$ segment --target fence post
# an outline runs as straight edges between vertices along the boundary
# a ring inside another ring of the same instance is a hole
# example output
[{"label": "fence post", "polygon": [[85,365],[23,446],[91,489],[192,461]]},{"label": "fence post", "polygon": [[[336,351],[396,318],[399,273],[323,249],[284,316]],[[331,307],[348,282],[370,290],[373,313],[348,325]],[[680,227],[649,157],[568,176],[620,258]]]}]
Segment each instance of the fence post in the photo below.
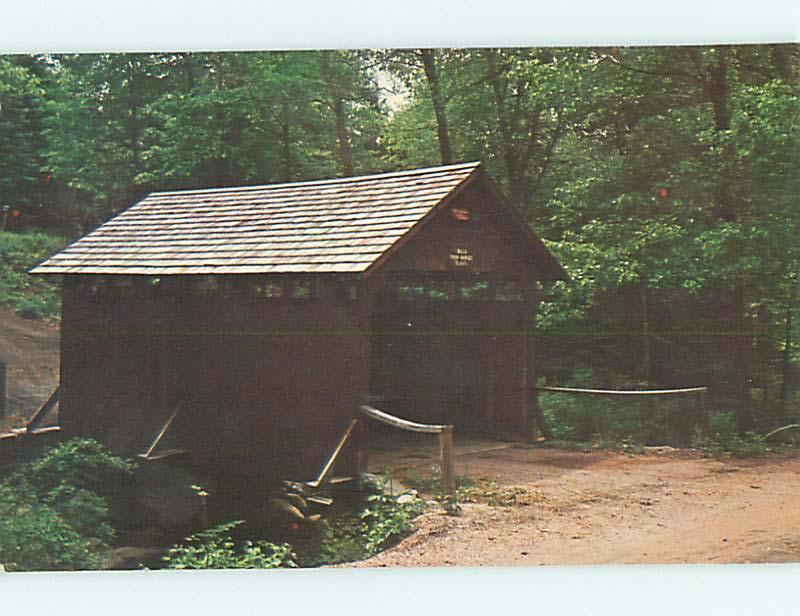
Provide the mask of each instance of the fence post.
[{"label": "fence post", "polygon": [[700,392],[700,431],[701,437],[704,441],[708,436],[709,424],[708,392],[707,388]]},{"label": "fence post", "polygon": [[7,375],[6,364],[0,360],[0,418],[4,418],[6,413],[7,385]]},{"label": "fence post", "polygon": [[453,443],[452,435],[453,433],[453,426],[444,426],[442,430],[439,434],[440,448],[440,466],[441,472],[442,488],[444,495],[451,496],[455,496],[455,477],[454,466]]}]

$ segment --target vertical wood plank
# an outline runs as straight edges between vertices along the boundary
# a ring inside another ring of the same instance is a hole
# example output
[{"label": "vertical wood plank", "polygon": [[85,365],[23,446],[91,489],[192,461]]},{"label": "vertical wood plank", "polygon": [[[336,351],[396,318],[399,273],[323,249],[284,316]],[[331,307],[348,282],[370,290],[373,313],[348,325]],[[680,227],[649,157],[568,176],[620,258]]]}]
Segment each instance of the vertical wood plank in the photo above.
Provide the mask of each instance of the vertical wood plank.
[{"label": "vertical wood plank", "polygon": [[532,433],[529,414],[530,374],[530,348],[528,320],[525,315],[522,320],[523,329],[521,342],[522,346],[521,383],[520,382],[521,392],[520,398],[521,410],[521,414],[520,419],[523,441],[530,441]]},{"label": "vertical wood plank", "polygon": [[495,356],[496,352],[495,345],[490,337],[485,351],[487,360],[486,389],[486,421],[488,433],[495,434],[495,401],[496,379],[496,358]]}]

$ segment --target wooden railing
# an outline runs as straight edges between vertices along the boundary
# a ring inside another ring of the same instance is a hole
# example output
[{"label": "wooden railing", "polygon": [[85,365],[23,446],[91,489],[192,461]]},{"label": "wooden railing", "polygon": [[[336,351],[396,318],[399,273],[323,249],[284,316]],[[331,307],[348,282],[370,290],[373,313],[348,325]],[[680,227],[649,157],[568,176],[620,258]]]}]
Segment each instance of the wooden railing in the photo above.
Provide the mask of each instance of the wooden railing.
[{"label": "wooden railing", "polygon": [[561,393],[615,396],[653,396],[698,394],[699,399],[698,420],[702,437],[707,436],[709,424],[708,399],[708,387],[695,387],[651,390],[616,390],[581,388],[553,387],[533,387],[534,391]]},{"label": "wooden railing", "polygon": [[331,471],[337,459],[351,435],[358,422],[358,418],[353,418],[337,444],[332,454],[323,467],[316,479],[305,484],[313,488],[317,488],[322,485]]},{"label": "wooden railing", "polygon": [[37,434],[50,431],[57,431],[61,428],[56,425],[52,426],[40,427],[41,423],[55,406],[59,402],[60,386],[57,386],[45,402],[34,414],[27,423],[24,429],[25,433],[30,434]]},{"label": "wooden railing", "polygon": [[455,479],[453,445],[453,425],[440,425],[422,424],[397,417],[367,405],[361,405],[358,410],[362,415],[368,418],[402,430],[423,433],[439,434],[441,479],[443,494],[452,497],[455,493]]},{"label": "wooden railing", "polygon": [[173,411],[155,437],[146,452],[136,455],[138,457],[148,461],[153,461],[163,459],[169,457],[186,453],[186,450],[180,450],[176,449],[160,452],[156,452],[157,447],[175,420],[184,405],[184,401],[180,401],[176,406]]}]

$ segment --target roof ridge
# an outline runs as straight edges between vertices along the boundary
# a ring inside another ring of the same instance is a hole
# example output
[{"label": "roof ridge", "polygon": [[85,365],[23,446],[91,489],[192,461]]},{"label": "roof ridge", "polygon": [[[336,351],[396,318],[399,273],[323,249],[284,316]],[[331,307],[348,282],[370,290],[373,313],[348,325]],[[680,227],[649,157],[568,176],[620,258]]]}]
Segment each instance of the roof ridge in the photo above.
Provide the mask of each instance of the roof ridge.
[{"label": "roof ridge", "polygon": [[301,186],[327,185],[401,177],[405,177],[436,173],[438,172],[477,169],[482,164],[479,160],[470,162],[441,166],[420,168],[408,170],[338,178],[311,180],[296,182],[263,184],[246,186],[223,187],[199,189],[187,189],[151,192],[146,196],[181,195],[235,192],[253,190],[276,189]]}]

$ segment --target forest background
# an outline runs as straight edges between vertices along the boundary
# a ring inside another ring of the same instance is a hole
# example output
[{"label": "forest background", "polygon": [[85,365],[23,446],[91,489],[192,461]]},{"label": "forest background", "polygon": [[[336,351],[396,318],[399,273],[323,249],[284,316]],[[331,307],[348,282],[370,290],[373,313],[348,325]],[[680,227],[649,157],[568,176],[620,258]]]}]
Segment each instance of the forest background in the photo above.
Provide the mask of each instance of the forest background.
[{"label": "forest background", "polygon": [[[24,269],[154,190],[284,182],[480,160],[570,273],[571,281],[550,286],[537,323],[539,372],[546,383],[619,388],[709,385],[717,414],[730,418],[740,432],[766,429],[798,418],[800,216],[799,47],[790,45],[487,49],[431,49],[292,52],[21,55],[0,57],[0,302],[30,316],[58,315],[57,291],[50,283],[30,280]],[[598,425],[581,417],[562,428],[575,437],[588,436]]]}]

